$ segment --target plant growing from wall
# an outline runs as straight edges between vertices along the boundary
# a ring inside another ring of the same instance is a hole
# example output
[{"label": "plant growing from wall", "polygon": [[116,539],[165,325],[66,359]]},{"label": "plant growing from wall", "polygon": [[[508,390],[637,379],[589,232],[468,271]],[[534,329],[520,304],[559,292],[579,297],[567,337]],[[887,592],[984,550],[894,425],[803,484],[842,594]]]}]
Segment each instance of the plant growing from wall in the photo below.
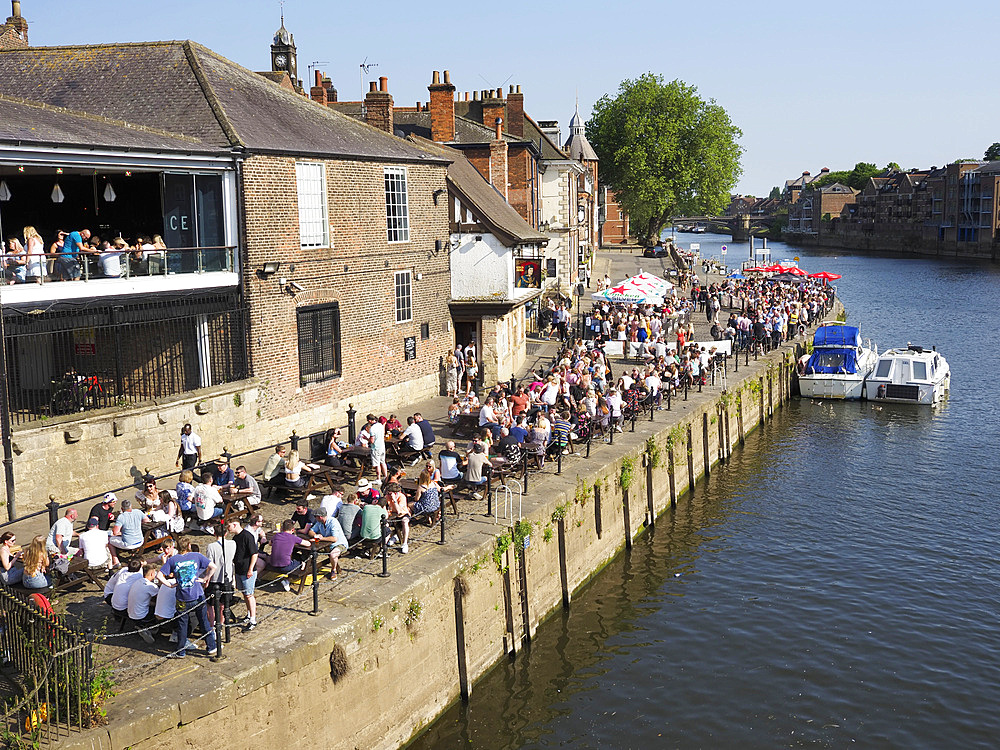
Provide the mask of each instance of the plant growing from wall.
[{"label": "plant growing from wall", "polygon": [[532,525],[529,521],[522,520],[515,523],[513,531],[513,538],[512,540],[515,550],[523,549],[525,542],[530,536]]},{"label": "plant growing from wall", "polygon": [[634,474],[635,462],[633,458],[627,456],[622,459],[619,476],[619,486],[623,492],[627,492],[634,480]]},{"label": "plant growing from wall", "polygon": [[543,541],[547,543],[551,541],[554,533],[551,524],[546,524],[543,531]]},{"label": "plant growing from wall", "polygon": [[551,523],[556,524],[566,517],[569,507],[568,503],[565,502],[555,507],[551,515]]},{"label": "plant growing from wall", "polygon": [[505,531],[496,537],[492,557],[493,561],[497,568],[498,572],[503,573],[507,571],[506,554],[511,547],[513,539],[510,531]]},{"label": "plant growing from wall", "polygon": [[412,629],[420,618],[422,614],[422,604],[417,598],[411,598],[408,603],[404,617],[404,623],[408,629]]},{"label": "plant growing from wall", "polygon": [[592,487],[587,483],[577,474],[577,479],[575,495],[575,502],[585,506],[588,501],[591,497]]},{"label": "plant growing from wall", "polygon": [[373,613],[371,620],[371,632],[376,633],[384,626],[385,622],[384,618],[378,613]]},{"label": "plant growing from wall", "polygon": [[646,441],[645,447],[645,451],[649,465],[654,469],[658,468],[662,460],[661,451],[659,445],[657,444],[654,436],[650,436]]}]

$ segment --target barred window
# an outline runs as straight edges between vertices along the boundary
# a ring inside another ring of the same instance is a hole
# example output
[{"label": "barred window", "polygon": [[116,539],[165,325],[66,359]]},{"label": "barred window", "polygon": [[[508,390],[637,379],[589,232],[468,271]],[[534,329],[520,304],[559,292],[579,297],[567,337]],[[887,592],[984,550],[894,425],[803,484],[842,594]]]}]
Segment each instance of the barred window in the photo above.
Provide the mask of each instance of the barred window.
[{"label": "barred window", "polygon": [[387,221],[387,242],[409,242],[406,167],[389,167],[384,169]]},{"label": "barred window", "polygon": [[304,248],[329,247],[325,174],[325,166],[319,163],[297,162],[296,167],[299,218],[300,246]]},{"label": "barred window", "polygon": [[412,304],[411,271],[399,271],[395,273],[395,303],[396,323],[402,323],[412,320]]},{"label": "barred window", "polygon": [[302,385],[338,377],[342,374],[339,303],[330,303],[297,309],[297,322],[300,380]]}]

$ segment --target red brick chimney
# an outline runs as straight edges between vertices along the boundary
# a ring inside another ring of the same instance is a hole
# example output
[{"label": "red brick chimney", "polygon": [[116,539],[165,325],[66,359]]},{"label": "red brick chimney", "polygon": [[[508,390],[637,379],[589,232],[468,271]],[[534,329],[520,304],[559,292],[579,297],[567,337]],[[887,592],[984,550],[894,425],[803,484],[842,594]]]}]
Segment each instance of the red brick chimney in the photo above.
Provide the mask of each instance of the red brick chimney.
[{"label": "red brick chimney", "polygon": [[338,94],[337,90],[333,85],[331,79],[324,74],[322,81],[322,86],[327,92],[327,102],[338,102]]},{"label": "red brick chimney", "polygon": [[508,143],[503,139],[502,126],[502,117],[496,117],[494,122],[495,140],[490,143],[490,158],[489,175],[490,181],[506,200],[508,196]]},{"label": "red brick chimney", "polygon": [[28,24],[21,14],[20,0],[12,0],[12,14],[0,28],[0,49],[24,49],[29,47],[28,38]]},{"label": "red brick chimney", "polygon": [[516,88],[512,85],[508,94],[506,111],[507,117],[507,132],[512,135],[521,138],[524,136],[524,98],[519,84]]},{"label": "red brick chimney", "polygon": [[495,126],[497,118],[503,118],[506,116],[502,89],[485,91],[482,104],[482,116],[484,126],[491,128]]},{"label": "red brick chimney", "polygon": [[323,74],[318,70],[314,72],[315,77],[314,84],[310,89],[310,97],[312,100],[325,106],[328,105],[327,90],[323,85]]},{"label": "red brick chimney", "polygon": [[436,142],[450,142],[455,140],[455,109],[454,104],[455,86],[451,84],[449,71],[445,70],[444,75],[444,80],[442,84],[438,70],[433,72],[432,84],[428,88],[430,96],[429,108],[431,116],[431,139]]},{"label": "red brick chimney", "polygon": [[380,77],[376,88],[376,82],[370,82],[370,90],[365,98],[366,116],[366,122],[370,125],[386,132],[392,135],[394,129],[393,116],[393,100],[387,86],[387,77]]}]

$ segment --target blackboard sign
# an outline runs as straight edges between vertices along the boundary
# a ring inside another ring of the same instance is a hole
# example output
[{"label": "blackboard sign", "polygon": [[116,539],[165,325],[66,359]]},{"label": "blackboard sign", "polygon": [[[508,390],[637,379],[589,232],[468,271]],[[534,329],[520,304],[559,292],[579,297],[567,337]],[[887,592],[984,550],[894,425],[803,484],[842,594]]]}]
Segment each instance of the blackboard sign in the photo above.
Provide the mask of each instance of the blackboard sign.
[{"label": "blackboard sign", "polygon": [[406,337],[404,340],[404,361],[407,361],[415,359],[417,355],[416,350],[416,337]]}]

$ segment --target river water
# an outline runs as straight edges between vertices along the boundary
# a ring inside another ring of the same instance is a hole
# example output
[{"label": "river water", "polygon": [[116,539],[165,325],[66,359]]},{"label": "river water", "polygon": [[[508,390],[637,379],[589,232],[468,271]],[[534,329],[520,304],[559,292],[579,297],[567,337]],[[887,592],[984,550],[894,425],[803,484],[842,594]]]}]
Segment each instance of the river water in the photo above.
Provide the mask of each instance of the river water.
[{"label": "river water", "polygon": [[[571,609],[542,623],[529,650],[493,670],[476,686],[468,706],[455,705],[411,745],[415,748],[835,748],[993,748],[1000,745],[1000,645],[997,547],[1000,541],[996,463],[1000,396],[995,330],[1000,306],[1000,269],[985,263],[868,256],[771,244],[774,261],[799,255],[803,269],[844,274],[838,286],[850,320],[883,349],[910,343],[939,347],[953,369],[951,398],[940,408],[798,401],[783,409],[704,484],[575,597]],[[703,256],[718,255],[723,237],[680,235],[681,245],[700,240]],[[748,246],[726,242],[731,266],[747,256]]]}]

